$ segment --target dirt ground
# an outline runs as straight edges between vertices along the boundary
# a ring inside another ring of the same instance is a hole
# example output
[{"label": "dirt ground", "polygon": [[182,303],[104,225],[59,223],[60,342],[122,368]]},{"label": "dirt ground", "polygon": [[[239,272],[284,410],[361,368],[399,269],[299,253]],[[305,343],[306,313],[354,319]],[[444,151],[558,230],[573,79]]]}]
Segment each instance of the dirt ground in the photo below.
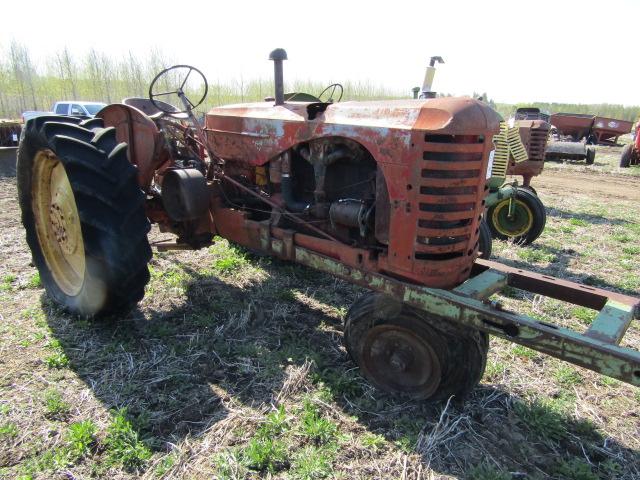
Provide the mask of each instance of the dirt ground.
[{"label": "dirt ground", "polygon": [[[0,479],[153,478],[302,478],[373,478],[507,480],[511,479],[632,480],[640,478],[640,389],[494,338],[482,383],[467,400],[428,404],[380,394],[362,379],[342,344],[342,319],[362,290],[315,271],[241,251],[222,240],[201,251],[156,253],[151,263],[151,282],[139,307],[124,317],[100,324],[70,316],[50,302],[31,263],[19,218],[14,178],[0,179]],[[551,163],[533,184],[547,208],[547,228],[539,240],[527,247],[494,241],[494,259],[512,265],[640,296],[640,168],[623,171],[615,166],[620,147],[599,147],[595,165]],[[586,330],[596,312],[513,290],[499,297],[507,308],[578,330]],[[622,344],[640,350],[640,329],[634,324]],[[166,237],[154,231],[153,240]]]},{"label": "dirt ground", "polygon": [[586,168],[580,172],[557,169],[549,169],[535,181],[536,188],[540,186],[557,194],[572,193],[592,195],[599,200],[608,199],[618,199],[636,201],[640,201],[640,176],[604,174]]}]

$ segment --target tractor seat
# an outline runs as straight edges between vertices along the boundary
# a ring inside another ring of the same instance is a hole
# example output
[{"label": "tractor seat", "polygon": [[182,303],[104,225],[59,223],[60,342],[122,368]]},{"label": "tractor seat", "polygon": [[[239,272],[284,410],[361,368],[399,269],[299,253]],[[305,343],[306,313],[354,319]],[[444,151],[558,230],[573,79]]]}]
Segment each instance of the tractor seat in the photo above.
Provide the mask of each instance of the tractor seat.
[{"label": "tractor seat", "polygon": [[136,108],[144,113],[152,119],[156,119],[166,115],[179,119],[185,119],[189,116],[185,113],[180,113],[176,107],[168,103],[159,100],[155,100],[156,104],[160,105],[168,112],[164,112],[158,108],[154,104],[150,99],[139,97],[131,97],[123,99],[122,103]]}]

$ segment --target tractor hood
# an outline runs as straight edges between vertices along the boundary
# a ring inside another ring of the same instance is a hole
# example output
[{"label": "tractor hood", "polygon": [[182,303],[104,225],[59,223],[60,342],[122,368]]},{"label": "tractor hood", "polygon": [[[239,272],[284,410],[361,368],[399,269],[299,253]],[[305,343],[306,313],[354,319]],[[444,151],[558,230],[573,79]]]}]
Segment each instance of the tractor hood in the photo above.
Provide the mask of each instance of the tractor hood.
[{"label": "tractor hood", "polygon": [[484,103],[468,98],[456,98],[448,97],[435,99],[352,102],[345,102],[332,104],[308,102],[288,102],[277,106],[270,102],[230,105],[213,108],[206,116],[206,130],[210,145],[220,157],[231,160],[249,160],[256,165],[260,165],[299,143],[320,137],[333,136],[348,138],[364,145],[381,162],[402,163],[402,151],[410,148],[419,136],[425,141],[424,134],[445,135],[481,135],[490,136],[498,132],[500,119],[497,113]]}]

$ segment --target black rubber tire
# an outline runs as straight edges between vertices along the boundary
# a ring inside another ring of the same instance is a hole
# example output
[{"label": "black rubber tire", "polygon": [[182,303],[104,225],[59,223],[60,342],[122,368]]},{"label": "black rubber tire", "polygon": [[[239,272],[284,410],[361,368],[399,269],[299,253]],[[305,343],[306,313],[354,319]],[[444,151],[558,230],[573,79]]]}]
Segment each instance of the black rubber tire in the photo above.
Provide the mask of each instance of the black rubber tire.
[{"label": "black rubber tire", "polygon": [[[127,160],[127,145],[116,141],[114,127],[102,128],[101,119],[92,119],[82,122],[78,118],[58,116],[37,118],[27,122],[18,151],[17,170],[18,193],[27,243],[31,250],[34,264],[38,268],[41,280],[49,296],[70,312],[89,317],[95,317],[126,311],[143,298],[145,285],[149,282],[148,262],[151,258],[151,251],[147,237],[150,225],[144,210],[145,196],[136,181],[137,169]],[[85,271],[83,283],[77,296],[68,296],[57,284],[47,264],[37,235],[32,200],[33,172],[36,154],[43,149],[49,149],[60,159],[69,180],[78,212],[85,252]]]},{"label": "black rubber tire", "polygon": [[521,201],[527,205],[533,216],[533,220],[531,228],[525,233],[516,237],[510,237],[499,232],[493,223],[493,212],[499,203],[508,201],[508,199],[503,200],[497,204],[490,207],[487,212],[486,218],[492,234],[493,238],[505,240],[510,240],[517,244],[524,245],[528,245],[537,239],[543,231],[546,224],[546,211],[544,206],[538,196],[533,193],[528,189],[518,188],[516,196],[516,199]]},{"label": "black rubber tire", "polygon": [[623,149],[621,155],[620,162],[619,164],[620,168],[629,168],[632,163],[632,161],[634,154],[634,144],[627,144]]},{"label": "black rubber tire", "polygon": [[489,259],[491,255],[492,251],[492,232],[485,219],[483,218],[480,224],[479,231],[479,249],[480,253],[479,257],[483,259]]},{"label": "black rubber tire", "polygon": [[587,147],[586,149],[586,153],[585,162],[587,165],[591,165],[594,163],[596,152],[594,147]]},{"label": "black rubber tire", "polygon": [[533,193],[533,194],[537,196],[538,195],[536,189],[530,185],[527,186],[523,185],[518,187],[519,188],[520,188],[528,190]]},{"label": "black rubber tire", "polygon": [[[460,327],[449,321],[437,318],[379,293],[369,292],[358,298],[349,310],[345,319],[344,340],[348,352],[367,380],[380,390],[421,400],[438,401],[454,396],[464,398],[478,385],[484,373],[489,343],[488,335],[477,330]],[[390,326],[410,332],[429,344],[437,356],[439,377],[434,379],[438,386],[430,386],[429,391],[419,388],[411,389],[397,388],[384,382],[375,372],[371,372],[363,361],[365,357],[366,337],[373,327]]]}]

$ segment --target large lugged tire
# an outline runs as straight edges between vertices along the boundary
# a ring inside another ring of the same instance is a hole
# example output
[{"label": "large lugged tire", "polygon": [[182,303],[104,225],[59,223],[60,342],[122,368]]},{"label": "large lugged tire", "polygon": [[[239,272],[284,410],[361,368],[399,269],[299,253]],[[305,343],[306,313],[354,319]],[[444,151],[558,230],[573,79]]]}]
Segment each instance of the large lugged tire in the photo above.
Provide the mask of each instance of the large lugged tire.
[{"label": "large lugged tire", "polygon": [[533,193],[528,189],[518,188],[515,199],[515,210],[512,218],[508,218],[509,204],[510,199],[505,199],[490,207],[488,210],[486,218],[494,238],[506,240],[509,239],[515,243],[524,245],[529,244],[536,240],[541,234],[544,229],[546,222],[546,211],[538,196]]},{"label": "large lugged tire", "polygon": [[364,377],[376,387],[390,393],[405,395],[415,399],[436,401],[446,399],[453,395],[462,398],[472,391],[479,382],[484,372],[488,348],[488,335],[472,329],[465,329],[445,320],[436,318],[379,293],[367,293],[358,299],[349,310],[345,320],[344,339],[349,354],[359,367]]},{"label": "large lugged tire", "polygon": [[149,276],[147,264],[152,256],[147,237],[150,225],[144,211],[145,196],[136,182],[136,168],[127,160],[126,143],[117,143],[114,128],[103,128],[100,118],[84,121],[71,117],[52,116],[33,119],[26,124],[18,151],[17,174],[19,202],[28,245],[46,291],[58,303],[70,312],[86,316],[99,316],[128,310],[142,299]]},{"label": "large lugged tire", "polygon": [[627,144],[623,149],[621,155],[619,167],[622,168],[629,168],[632,163],[634,155],[634,144]]}]

